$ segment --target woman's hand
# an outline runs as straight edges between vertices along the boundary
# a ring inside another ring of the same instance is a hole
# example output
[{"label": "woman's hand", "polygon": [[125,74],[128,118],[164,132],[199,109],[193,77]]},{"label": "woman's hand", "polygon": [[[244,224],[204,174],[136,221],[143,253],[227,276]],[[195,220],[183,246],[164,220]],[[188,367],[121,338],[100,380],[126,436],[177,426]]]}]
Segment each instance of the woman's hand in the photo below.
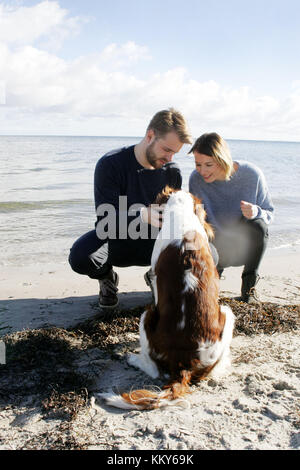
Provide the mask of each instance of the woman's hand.
[{"label": "woman's hand", "polygon": [[257,216],[258,212],[258,207],[255,205],[245,201],[241,201],[240,206],[243,216],[248,219],[253,219]]}]

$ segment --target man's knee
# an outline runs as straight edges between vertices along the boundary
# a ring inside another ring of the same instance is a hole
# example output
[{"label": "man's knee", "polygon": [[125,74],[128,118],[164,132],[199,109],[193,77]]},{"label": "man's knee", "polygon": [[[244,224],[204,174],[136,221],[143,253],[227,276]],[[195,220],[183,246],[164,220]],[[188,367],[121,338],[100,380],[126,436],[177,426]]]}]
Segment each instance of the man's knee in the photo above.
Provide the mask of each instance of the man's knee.
[{"label": "man's knee", "polygon": [[86,257],[82,255],[82,254],[76,245],[75,243],[72,248],[71,247],[70,252],[68,260],[72,270],[79,274],[87,274],[87,261]]},{"label": "man's knee", "polygon": [[77,272],[77,273],[91,276],[91,273],[93,276],[94,269],[94,265],[90,258],[90,255],[98,250],[101,245],[101,243],[97,237],[95,230],[93,230],[83,235],[78,239],[74,243],[70,250],[69,259],[69,263],[73,271]]}]

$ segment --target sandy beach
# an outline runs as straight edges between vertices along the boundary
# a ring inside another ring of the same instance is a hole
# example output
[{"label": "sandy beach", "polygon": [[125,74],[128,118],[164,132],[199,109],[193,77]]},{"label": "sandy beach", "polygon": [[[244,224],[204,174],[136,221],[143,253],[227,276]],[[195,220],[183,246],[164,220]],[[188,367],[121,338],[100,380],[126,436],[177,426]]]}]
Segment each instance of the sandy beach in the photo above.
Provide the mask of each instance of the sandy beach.
[{"label": "sandy beach", "polygon": [[[111,450],[219,450],[232,449],[269,450],[300,449],[300,349],[299,324],[284,328],[250,334],[235,331],[231,347],[232,363],[230,374],[217,381],[210,379],[192,387],[183,407],[171,407],[147,412],[118,410],[110,408],[97,398],[97,393],[110,390],[126,390],[138,386],[164,385],[163,381],[154,381],[140,372],[126,365],[126,352],[138,349],[138,315],[132,320],[123,317],[124,333],[106,334],[107,342],[99,343],[89,330],[88,342],[86,325],[92,325],[96,331],[98,282],[73,273],[66,262],[60,265],[38,265],[19,268],[9,267],[2,270],[0,277],[0,334],[7,347],[7,364],[0,366],[0,449],[88,449]],[[263,305],[286,306],[299,305],[300,277],[300,252],[296,248],[268,250],[262,264],[257,290]],[[120,276],[120,311],[125,312],[151,303],[151,294],[143,279],[146,268],[116,269]],[[220,281],[221,300],[239,295],[241,268],[229,268],[224,271],[225,279]],[[76,374],[76,384],[66,386],[61,380],[48,376],[50,367],[60,374]],[[49,365],[42,363],[38,350],[33,353],[33,341],[44,337],[45,352]],[[38,370],[45,371],[42,393],[36,384],[42,384]],[[65,362],[60,356],[62,344],[66,349]],[[52,345],[54,351],[49,360]]]}]

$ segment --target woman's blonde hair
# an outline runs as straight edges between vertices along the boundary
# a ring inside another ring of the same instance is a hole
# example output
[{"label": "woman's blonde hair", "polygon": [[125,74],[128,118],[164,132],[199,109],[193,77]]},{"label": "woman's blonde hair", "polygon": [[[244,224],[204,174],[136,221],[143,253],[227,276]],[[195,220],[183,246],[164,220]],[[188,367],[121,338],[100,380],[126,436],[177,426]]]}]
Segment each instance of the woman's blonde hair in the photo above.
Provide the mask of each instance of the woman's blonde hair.
[{"label": "woman's blonde hair", "polygon": [[195,152],[206,155],[212,157],[215,161],[224,171],[225,176],[225,180],[229,180],[234,171],[233,162],[229,148],[225,140],[221,136],[216,133],[205,133],[198,138],[193,145],[189,153]]}]

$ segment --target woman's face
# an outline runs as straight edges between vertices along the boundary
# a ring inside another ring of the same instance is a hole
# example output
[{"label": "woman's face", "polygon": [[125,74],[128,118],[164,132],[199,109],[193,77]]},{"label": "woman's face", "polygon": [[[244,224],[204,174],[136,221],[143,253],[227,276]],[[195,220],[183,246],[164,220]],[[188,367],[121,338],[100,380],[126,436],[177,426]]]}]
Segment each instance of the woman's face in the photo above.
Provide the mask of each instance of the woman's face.
[{"label": "woman's face", "polygon": [[196,151],[194,151],[196,169],[202,177],[206,183],[211,183],[218,180],[225,180],[225,173],[221,166],[215,161],[213,157],[203,154],[201,154]]}]

